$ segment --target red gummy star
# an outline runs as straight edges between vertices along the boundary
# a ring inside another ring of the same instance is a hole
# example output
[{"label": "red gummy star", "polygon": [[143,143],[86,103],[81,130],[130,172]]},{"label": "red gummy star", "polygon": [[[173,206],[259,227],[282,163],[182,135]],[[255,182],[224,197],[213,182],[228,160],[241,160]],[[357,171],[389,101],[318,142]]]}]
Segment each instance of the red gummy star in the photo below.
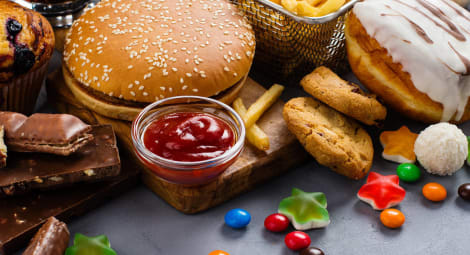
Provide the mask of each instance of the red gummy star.
[{"label": "red gummy star", "polygon": [[394,206],[398,204],[405,198],[406,192],[399,184],[399,177],[396,175],[392,175],[384,176],[375,172],[370,172],[366,184],[363,185],[357,194],[358,198],[363,201],[369,204],[376,210],[383,210]]}]

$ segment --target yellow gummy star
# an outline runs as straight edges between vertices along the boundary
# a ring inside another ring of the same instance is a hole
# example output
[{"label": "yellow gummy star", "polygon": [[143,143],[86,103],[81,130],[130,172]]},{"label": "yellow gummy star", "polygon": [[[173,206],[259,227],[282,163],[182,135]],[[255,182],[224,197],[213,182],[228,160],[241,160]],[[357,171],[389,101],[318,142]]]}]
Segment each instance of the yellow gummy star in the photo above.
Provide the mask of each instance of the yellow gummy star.
[{"label": "yellow gummy star", "polygon": [[417,138],[418,134],[411,132],[406,126],[402,126],[401,128],[395,131],[385,131],[381,133],[380,137],[380,141],[384,149],[382,155],[385,159],[399,163],[413,163],[417,160],[414,151],[414,145]]}]

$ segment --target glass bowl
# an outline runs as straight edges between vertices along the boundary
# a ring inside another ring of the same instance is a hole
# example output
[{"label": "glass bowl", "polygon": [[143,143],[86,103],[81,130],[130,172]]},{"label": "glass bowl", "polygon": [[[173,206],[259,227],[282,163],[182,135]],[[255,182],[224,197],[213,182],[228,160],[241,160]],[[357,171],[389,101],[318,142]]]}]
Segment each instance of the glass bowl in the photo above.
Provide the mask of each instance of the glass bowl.
[{"label": "glass bowl", "polygon": [[[199,185],[207,183],[215,179],[225,170],[236,161],[244,146],[245,136],[245,127],[242,118],[229,106],[217,100],[209,98],[196,96],[178,96],[160,100],[149,105],[141,111],[132,124],[131,135],[134,148],[136,154],[142,163],[146,166],[157,176],[169,182],[187,185]],[[155,120],[165,115],[176,112],[200,112],[214,115],[226,121],[231,127],[234,133],[235,139],[235,143],[231,148],[221,155],[211,159],[201,161],[189,162],[176,161],[167,159],[154,154],[145,147],[143,141],[144,134],[148,126]]]}]

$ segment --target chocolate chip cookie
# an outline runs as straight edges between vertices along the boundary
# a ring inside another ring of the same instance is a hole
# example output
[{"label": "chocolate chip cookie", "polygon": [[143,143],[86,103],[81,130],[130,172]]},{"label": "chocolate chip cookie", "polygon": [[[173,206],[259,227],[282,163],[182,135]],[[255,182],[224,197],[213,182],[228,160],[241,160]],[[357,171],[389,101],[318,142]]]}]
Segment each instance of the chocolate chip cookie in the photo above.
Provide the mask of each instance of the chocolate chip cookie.
[{"label": "chocolate chip cookie", "polygon": [[325,67],[319,67],[302,79],[301,84],[305,91],[314,97],[340,112],[362,122],[363,123],[369,125],[377,125],[378,123],[386,118],[387,110],[380,102],[378,102],[375,95],[366,93],[357,85],[344,80],[339,77],[332,71]]},{"label": "chocolate chip cookie", "polygon": [[338,173],[353,179],[359,179],[365,176],[371,167],[372,163],[374,150],[371,138],[365,130],[356,122],[324,104],[312,98],[301,97],[292,99],[284,105],[283,115],[290,131],[295,134],[298,139],[304,147],[319,163],[328,167]]}]

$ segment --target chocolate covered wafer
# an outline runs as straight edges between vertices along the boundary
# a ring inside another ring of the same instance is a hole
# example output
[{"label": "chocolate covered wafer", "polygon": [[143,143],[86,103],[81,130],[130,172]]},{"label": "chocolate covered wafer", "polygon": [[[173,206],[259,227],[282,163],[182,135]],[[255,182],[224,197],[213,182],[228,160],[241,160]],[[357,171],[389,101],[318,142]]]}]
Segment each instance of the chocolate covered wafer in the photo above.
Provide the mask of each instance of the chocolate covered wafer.
[{"label": "chocolate covered wafer", "polygon": [[34,114],[28,117],[18,113],[8,112],[0,112],[0,125],[4,125],[6,138],[5,141],[10,151],[25,152],[40,152],[67,156],[73,153],[91,141],[93,137],[90,133],[91,127],[74,116],[66,114]]},{"label": "chocolate covered wafer", "polygon": [[46,222],[39,230],[31,241],[29,245],[24,252],[23,255],[63,255],[67,247],[69,242],[70,234],[66,224],[60,221],[53,217],[50,217]]},{"label": "chocolate covered wafer", "polygon": [[2,126],[0,126],[0,168],[4,168],[6,166],[7,160],[7,148],[4,142],[4,127]]},{"label": "chocolate covered wafer", "polygon": [[80,148],[77,152],[67,157],[57,155],[40,153],[21,153],[9,151],[9,155],[8,165],[0,171],[0,197],[20,194],[37,189],[53,189],[81,182],[93,182],[107,180],[120,174],[120,159],[114,132],[110,125],[101,125],[99,126],[93,126],[90,134],[94,136],[94,140]]}]

